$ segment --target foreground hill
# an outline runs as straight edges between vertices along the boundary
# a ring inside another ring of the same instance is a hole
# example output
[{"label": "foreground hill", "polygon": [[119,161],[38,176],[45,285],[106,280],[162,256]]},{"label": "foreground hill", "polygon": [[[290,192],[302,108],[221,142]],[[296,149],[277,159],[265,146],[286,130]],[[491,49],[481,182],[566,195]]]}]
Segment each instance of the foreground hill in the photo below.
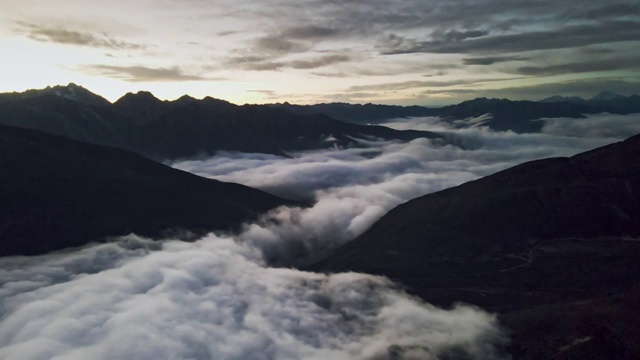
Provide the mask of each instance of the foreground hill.
[{"label": "foreground hill", "polygon": [[290,202],[245,186],[206,179],[162,165],[130,152],[118,149],[88,144],[32,130],[0,126],[0,247],[0,256],[21,254],[26,255],[36,254],[101,240],[106,236],[123,235],[132,232],[143,235],[158,236],[177,230],[189,230],[195,233],[212,230],[229,230],[265,211]]},{"label": "foreground hill", "polygon": [[513,352],[520,358],[637,358],[640,353],[636,340],[640,334],[640,293],[637,282],[640,277],[640,135],[627,140],[568,158],[555,158],[530,162],[466,184],[415,199],[393,209],[364,234],[311,268],[324,271],[360,271],[388,276],[408,286],[410,291],[431,302],[445,306],[457,301],[473,303],[502,314],[503,319],[514,332]]},{"label": "foreground hill", "polygon": [[322,115],[304,116],[262,105],[248,105],[240,106],[208,97],[200,100],[185,96],[173,101],[161,101],[148,92],[129,93],[112,104],[84,88],[74,84],[38,90],[32,90],[22,93],[10,93],[0,94],[0,124],[44,131],[48,133],[86,142],[123,148],[155,159],[164,160],[212,154],[219,150],[266,153],[284,155],[288,151],[319,149],[341,146],[358,146],[357,138],[376,138],[405,141],[423,137],[430,138],[441,138],[438,134],[422,131],[399,131],[386,128],[349,124]]}]

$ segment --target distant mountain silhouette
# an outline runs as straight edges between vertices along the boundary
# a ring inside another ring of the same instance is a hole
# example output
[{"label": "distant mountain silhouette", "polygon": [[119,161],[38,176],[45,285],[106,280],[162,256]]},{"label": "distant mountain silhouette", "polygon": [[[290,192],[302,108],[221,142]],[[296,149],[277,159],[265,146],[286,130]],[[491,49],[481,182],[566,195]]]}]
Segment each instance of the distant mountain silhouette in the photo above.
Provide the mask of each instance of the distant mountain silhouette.
[{"label": "distant mountain silhouette", "polygon": [[556,95],[544,99],[539,102],[546,103],[554,103],[565,102],[583,104],[587,101],[586,100],[580,97],[567,97]]},{"label": "distant mountain silhouette", "polygon": [[529,162],[478,180],[412,200],[390,211],[361,236],[339,249],[332,255],[310,269],[328,271],[355,271],[385,275],[408,286],[409,290],[430,302],[445,306],[457,301],[465,301],[502,313],[504,320],[514,331],[513,352],[520,358],[565,358],[558,354],[559,348],[571,345],[574,339],[587,338],[591,343],[576,343],[572,351],[579,358],[594,358],[594,351],[607,354],[607,358],[638,358],[640,347],[635,340],[640,331],[640,288],[635,289],[640,277],[640,135],[627,140],[568,158],[556,158]]},{"label": "distant mountain silhouette", "polygon": [[271,104],[272,107],[283,109],[297,114],[306,115],[314,115],[323,114],[342,121],[359,124],[378,124],[394,118],[437,116],[438,109],[416,106],[405,106],[368,104],[326,103],[311,105],[294,105],[286,102],[284,103]]},{"label": "distant mountain silhouette", "polygon": [[100,96],[93,93],[83,87],[73,83],[70,83],[64,87],[60,85],[43,89],[34,89],[19,93],[17,92],[0,94],[0,102],[5,101],[13,101],[21,99],[34,98],[40,97],[48,95],[53,95],[87,105],[100,106],[109,106],[109,101]]},{"label": "distant mountain silhouette", "polygon": [[230,230],[266,211],[291,202],[245,186],[206,179],[165,166],[128,151],[84,143],[27,129],[0,126],[0,252],[0,256],[13,255],[32,255],[102,240],[106,236],[124,235],[132,232],[149,236],[162,236],[177,230],[188,230],[197,234],[212,230]]},{"label": "distant mountain silhouette", "polygon": [[31,91],[21,93],[0,94],[0,124],[34,129],[82,141],[128,149],[152,158],[163,160],[213,153],[219,150],[268,153],[283,155],[288,151],[308,150],[338,146],[358,146],[356,138],[377,138],[389,140],[410,140],[421,137],[432,138],[443,138],[436,134],[424,131],[399,131],[386,128],[348,124],[322,115],[304,116],[267,106],[253,105],[239,106],[209,97],[199,100],[186,96],[174,101],[161,101],[148,92],[128,93],[113,104],[75,84]]},{"label": "distant mountain silhouette", "polygon": [[497,131],[511,130],[519,133],[540,132],[545,122],[535,120],[543,118],[555,118],[560,117],[581,118],[588,114],[594,114],[606,112],[614,114],[627,114],[640,112],[640,97],[636,95],[627,97],[610,92],[604,91],[588,101],[577,97],[566,98],[559,96],[550,97],[539,102],[529,101],[513,101],[505,99],[495,99],[479,98],[452,105],[439,108],[430,108],[415,106],[406,107],[368,104],[364,105],[355,105],[340,103],[309,105],[274,104],[270,106],[284,109],[299,114],[323,114],[343,121],[355,123],[382,123],[390,119],[413,117],[440,117],[461,128],[475,125],[472,119],[480,117],[487,117],[481,124]]},{"label": "distant mountain silhouette", "polygon": [[618,101],[626,99],[626,97],[624,96],[611,91],[602,91],[591,99],[591,101],[601,102]]}]

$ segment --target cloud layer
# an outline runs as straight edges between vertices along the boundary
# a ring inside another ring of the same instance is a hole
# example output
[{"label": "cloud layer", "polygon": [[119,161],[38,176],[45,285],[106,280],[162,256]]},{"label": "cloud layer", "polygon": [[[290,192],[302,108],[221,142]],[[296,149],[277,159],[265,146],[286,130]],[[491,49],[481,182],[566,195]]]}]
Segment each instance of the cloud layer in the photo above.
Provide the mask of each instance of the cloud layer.
[{"label": "cloud layer", "polygon": [[[290,154],[290,158],[259,154],[221,153],[209,159],[177,162],[171,165],[177,168],[220,180],[240,183],[289,198],[315,198],[315,205],[309,208],[288,207],[276,209],[254,224],[247,224],[239,238],[262,249],[269,263],[276,265],[305,265],[325,255],[333,249],[359,235],[392,208],[410,199],[485,176],[526,161],[555,156],[568,156],[625,138],[638,127],[638,115],[623,116],[597,115],[584,119],[551,119],[542,134],[518,134],[507,132],[494,132],[482,127],[457,130],[436,118],[399,119],[385,125],[399,129],[414,129],[439,131],[464,146],[465,150],[455,146],[442,146],[425,139],[404,143],[361,140],[365,148],[335,149]],[[590,125],[602,130],[586,134]]]},{"label": "cloud layer", "polygon": [[449,354],[466,354],[478,359],[496,359],[502,357],[499,347],[507,341],[493,316],[471,307],[458,306],[450,310],[438,309],[409,297],[384,278],[352,273],[325,275],[264,267],[259,253],[230,239],[211,235],[195,243],[168,241],[161,244],[131,236],[112,243],[88,247],[72,253],[26,258],[0,258],[0,310],[4,314],[0,323],[0,359],[44,359],[352,359],[436,359]]}]

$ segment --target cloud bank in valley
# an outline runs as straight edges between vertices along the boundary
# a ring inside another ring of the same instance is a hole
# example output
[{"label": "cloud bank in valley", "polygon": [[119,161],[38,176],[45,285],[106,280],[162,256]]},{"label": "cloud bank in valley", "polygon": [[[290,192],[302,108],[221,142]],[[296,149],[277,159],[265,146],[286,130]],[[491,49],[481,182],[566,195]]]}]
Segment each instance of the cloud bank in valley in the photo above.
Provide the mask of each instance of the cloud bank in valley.
[{"label": "cloud bank in valley", "polygon": [[221,153],[211,158],[174,163],[175,167],[222,180],[239,182],[285,196],[316,199],[313,207],[284,207],[274,210],[236,234],[211,234],[193,243],[170,240],[156,242],[131,235],[107,243],[35,257],[0,257],[0,359],[101,359],[124,358],[149,359],[441,359],[464,355],[479,359],[505,358],[502,350],[508,340],[494,316],[476,308],[462,305],[445,311],[412,298],[387,279],[363,274],[315,274],[284,267],[308,264],[361,233],[387,211],[406,200],[468,181],[528,160],[553,156],[567,156],[621,139],[636,129],[638,114],[624,117],[605,114],[581,119],[550,119],[540,134],[497,133],[480,126],[459,130],[435,118],[399,119],[386,124],[392,127],[436,130],[464,144],[464,148],[438,145],[425,138],[406,143],[363,140],[364,148],[334,149],[290,154],[291,158],[254,154]]},{"label": "cloud bank in valley", "polygon": [[448,310],[438,309],[408,296],[384,278],[354,273],[323,275],[289,269],[265,267],[259,251],[229,238],[211,235],[194,243],[175,241],[156,242],[131,236],[120,239],[116,242],[92,246],[71,253],[24,258],[0,258],[0,309],[3,316],[0,322],[0,359],[11,359],[329,359],[435,359],[450,355],[468,355],[480,359],[503,358],[499,348],[506,340],[494,316],[472,307],[458,306]]},{"label": "cloud bank in valley", "polygon": [[[596,116],[585,119],[553,119],[568,127],[570,123],[577,127],[583,121],[596,121],[600,129],[610,129],[597,136],[585,137],[569,136],[558,131],[538,134],[517,134],[510,132],[495,132],[483,127],[455,129],[449,124],[436,118],[399,119],[385,124],[398,129],[414,129],[438,131],[464,145],[464,149],[453,145],[441,146],[427,139],[419,139],[406,143],[363,140],[364,148],[334,149],[290,154],[290,158],[259,154],[221,153],[209,159],[174,162],[173,167],[220,180],[240,183],[286,197],[297,198],[313,197],[316,203],[310,208],[286,207],[277,209],[262,217],[260,221],[246,226],[239,238],[262,249],[269,262],[274,265],[303,266],[325,255],[333,249],[358,236],[389,210],[410,199],[485,176],[526,161],[555,156],[569,156],[625,138],[636,116]],[[548,129],[554,128],[551,121]]]}]

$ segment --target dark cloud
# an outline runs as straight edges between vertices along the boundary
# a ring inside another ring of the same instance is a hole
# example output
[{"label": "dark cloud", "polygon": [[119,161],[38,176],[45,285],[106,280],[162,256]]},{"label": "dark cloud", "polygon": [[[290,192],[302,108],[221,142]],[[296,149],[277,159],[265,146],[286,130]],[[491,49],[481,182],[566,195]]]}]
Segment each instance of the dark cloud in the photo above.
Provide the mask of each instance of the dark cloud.
[{"label": "dark cloud", "polygon": [[82,68],[83,71],[123,80],[130,82],[145,82],[168,81],[176,81],[174,82],[184,81],[224,80],[223,78],[213,78],[197,75],[187,74],[180,67],[160,68],[154,68],[142,66],[123,66],[101,65],[89,65]]},{"label": "dark cloud", "polygon": [[288,54],[289,53],[301,52],[307,50],[308,46],[300,42],[287,40],[288,39],[278,35],[268,36],[259,38],[255,40],[255,46],[256,50],[262,52],[262,51],[280,53]]},{"label": "dark cloud", "polygon": [[420,94],[425,96],[440,95],[467,95],[468,98],[479,97],[520,99],[530,100],[541,99],[554,95],[561,94],[568,96],[580,96],[585,98],[589,98],[600,92],[604,89],[627,95],[640,94],[640,82],[629,81],[618,78],[596,78],[582,80],[562,81],[533,85],[478,90],[474,89],[432,89],[424,91]]},{"label": "dark cloud", "polygon": [[286,63],[289,67],[297,69],[311,69],[326,66],[332,64],[350,61],[350,57],[345,55],[328,55],[316,59],[310,60],[299,60],[293,61]]},{"label": "dark cloud", "polygon": [[615,3],[591,8],[590,7],[584,8],[580,6],[573,9],[565,16],[569,18],[594,20],[601,19],[635,16],[640,15],[640,6],[636,3]]},{"label": "dark cloud", "polygon": [[598,24],[571,25],[552,30],[536,31],[517,33],[493,34],[495,35],[467,39],[460,41],[449,41],[437,39],[423,40],[412,38],[393,36],[389,38],[382,53],[387,55],[417,53],[439,53],[443,54],[452,53],[468,54],[473,53],[508,53],[569,48],[598,44],[628,41],[640,41],[640,21],[621,21],[609,21]]},{"label": "dark cloud", "polygon": [[449,42],[456,42],[461,41],[467,39],[471,39],[480,37],[488,35],[490,31],[484,30],[462,30],[464,31],[456,30],[449,30],[445,31],[437,30],[431,33],[431,37],[436,40],[440,41]]},{"label": "dark cloud", "polygon": [[117,50],[137,50],[146,49],[145,45],[133,43],[121,40],[112,39],[106,34],[97,34],[84,31],[71,30],[61,26],[45,26],[23,22],[18,22],[20,29],[18,32],[34,40],[42,42],[52,42],[61,44],[83,46],[99,48],[107,48]]},{"label": "dark cloud", "polygon": [[344,72],[327,71],[325,72],[314,72],[311,74],[322,77],[335,78],[347,78],[352,76],[351,74]]},{"label": "dark cloud", "polygon": [[340,34],[340,30],[338,29],[312,25],[312,26],[293,27],[285,30],[282,34],[283,37],[294,39],[319,39],[332,37],[336,36]]},{"label": "dark cloud", "polygon": [[249,92],[256,93],[267,94],[272,95],[270,94],[275,94],[276,92],[272,90],[271,90],[253,89],[251,90],[246,90]]},{"label": "dark cloud", "polygon": [[357,86],[353,86],[348,89],[348,91],[379,90],[377,91],[403,90],[406,89],[433,87],[448,87],[460,85],[467,85],[490,82],[496,82],[508,80],[512,80],[515,78],[490,78],[486,79],[464,79],[444,81],[410,81],[378,84]]},{"label": "dark cloud", "polygon": [[347,62],[351,60],[349,56],[345,55],[333,54],[335,55],[326,55],[311,59],[305,60],[272,61],[268,58],[255,56],[233,58],[227,63],[230,65],[235,65],[247,70],[264,71],[271,71],[285,68],[296,69],[314,69],[338,63]]},{"label": "dark cloud", "polygon": [[530,58],[519,56],[486,56],[486,57],[465,58],[463,61],[464,65],[492,65],[496,63],[515,61],[525,61],[530,59]]},{"label": "dark cloud", "polygon": [[521,67],[517,69],[517,73],[524,75],[535,76],[541,76],[574,73],[580,73],[602,71],[629,70],[633,69],[634,70],[640,69],[640,57],[635,57],[633,58],[615,58],[595,60],[590,60],[556,65],[542,66],[531,66]]}]

